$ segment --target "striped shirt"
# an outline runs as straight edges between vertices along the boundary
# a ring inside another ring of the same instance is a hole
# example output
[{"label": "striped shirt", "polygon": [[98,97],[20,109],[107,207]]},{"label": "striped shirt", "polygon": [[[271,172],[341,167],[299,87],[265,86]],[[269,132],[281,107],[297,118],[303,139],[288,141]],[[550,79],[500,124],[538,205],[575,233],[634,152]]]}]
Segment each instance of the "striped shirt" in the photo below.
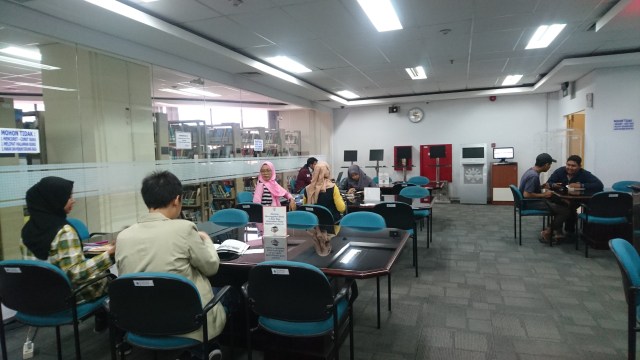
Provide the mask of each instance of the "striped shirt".
[{"label": "striped shirt", "polygon": [[271,206],[273,201],[273,199],[272,195],[266,186],[263,185],[263,192],[261,200],[261,204],[265,206]]},{"label": "striped shirt", "polygon": [[[82,244],[75,230],[71,226],[67,224],[58,232],[51,244],[47,261],[53,265],[57,266],[66,273],[74,287],[78,287],[92,278],[105,272],[112,264],[109,254],[105,252],[89,259],[85,258],[83,251]],[[83,290],[78,296],[78,302],[92,300],[106,294],[106,280],[97,283]],[[24,260],[40,260],[25,246],[21,243],[21,251]]]}]

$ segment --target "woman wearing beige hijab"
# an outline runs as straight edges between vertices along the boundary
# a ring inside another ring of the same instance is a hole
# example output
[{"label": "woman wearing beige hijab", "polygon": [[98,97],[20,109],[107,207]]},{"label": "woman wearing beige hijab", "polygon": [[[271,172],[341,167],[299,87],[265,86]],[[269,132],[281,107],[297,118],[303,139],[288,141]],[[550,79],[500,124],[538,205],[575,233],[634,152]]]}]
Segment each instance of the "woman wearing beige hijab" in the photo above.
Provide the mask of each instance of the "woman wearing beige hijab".
[{"label": "woman wearing beige hijab", "polygon": [[331,174],[328,163],[320,160],[315,166],[312,178],[310,184],[304,188],[303,196],[303,204],[310,204],[321,205],[330,210],[336,220],[340,218],[340,214],[344,213],[346,209],[346,206],[337,186],[330,180]]}]

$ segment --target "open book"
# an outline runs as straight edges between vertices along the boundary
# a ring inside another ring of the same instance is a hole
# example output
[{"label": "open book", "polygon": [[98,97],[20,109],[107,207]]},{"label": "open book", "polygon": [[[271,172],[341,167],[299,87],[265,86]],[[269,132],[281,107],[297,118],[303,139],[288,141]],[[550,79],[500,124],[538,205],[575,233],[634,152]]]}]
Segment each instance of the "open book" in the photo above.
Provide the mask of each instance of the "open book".
[{"label": "open book", "polygon": [[249,247],[247,243],[237,240],[232,239],[228,239],[220,244],[214,244],[214,245],[221,260],[232,260],[238,257],[246,252]]}]

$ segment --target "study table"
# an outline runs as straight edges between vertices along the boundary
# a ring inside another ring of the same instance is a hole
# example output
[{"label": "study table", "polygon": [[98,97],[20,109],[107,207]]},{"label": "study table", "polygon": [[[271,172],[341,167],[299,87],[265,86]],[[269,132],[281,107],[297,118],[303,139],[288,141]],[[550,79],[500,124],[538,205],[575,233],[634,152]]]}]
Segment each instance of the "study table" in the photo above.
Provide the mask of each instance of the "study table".
[{"label": "study table", "polygon": [[[317,266],[326,276],[359,279],[376,278],[377,284],[377,324],[380,329],[380,306],[379,277],[389,275],[393,266],[405,245],[409,236],[408,232],[400,229],[388,228],[376,231],[361,231],[351,228],[329,225],[331,226],[319,226],[309,230],[287,229],[287,260],[301,262]],[[247,241],[250,246],[246,253],[235,259],[221,262],[217,274],[209,278],[212,284],[217,287],[227,285],[239,287],[247,281],[249,272],[255,265],[265,260],[262,237],[254,234],[254,238]],[[391,293],[390,286],[387,293],[390,299]]]}]

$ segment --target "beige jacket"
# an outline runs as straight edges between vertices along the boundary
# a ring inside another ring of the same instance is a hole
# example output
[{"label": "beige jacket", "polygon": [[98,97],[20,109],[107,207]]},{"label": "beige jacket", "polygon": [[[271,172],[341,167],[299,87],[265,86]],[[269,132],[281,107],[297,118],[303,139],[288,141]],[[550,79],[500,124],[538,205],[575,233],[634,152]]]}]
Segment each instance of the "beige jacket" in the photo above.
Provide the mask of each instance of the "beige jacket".
[{"label": "beige jacket", "polygon": [[[203,241],[200,237],[194,224],[185,220],[171,220],[158,213],[150,213],[141,217],[137,223],[119,233],[116,244],[116,265],[120,275],[136,272],[167,272],[181,275],[193,281],[200,294],[203,306],[213,298],[213,290],[207,277],[213,275],[217,272],[220,262],[212,241]],[[221,304],[217,304],[209,313],[208,320],[208,334],[210,339],[220,334],[224,327],[226,319],[225,311]],[[202,331],[198,330],[181,336],[202,340]]]}]

